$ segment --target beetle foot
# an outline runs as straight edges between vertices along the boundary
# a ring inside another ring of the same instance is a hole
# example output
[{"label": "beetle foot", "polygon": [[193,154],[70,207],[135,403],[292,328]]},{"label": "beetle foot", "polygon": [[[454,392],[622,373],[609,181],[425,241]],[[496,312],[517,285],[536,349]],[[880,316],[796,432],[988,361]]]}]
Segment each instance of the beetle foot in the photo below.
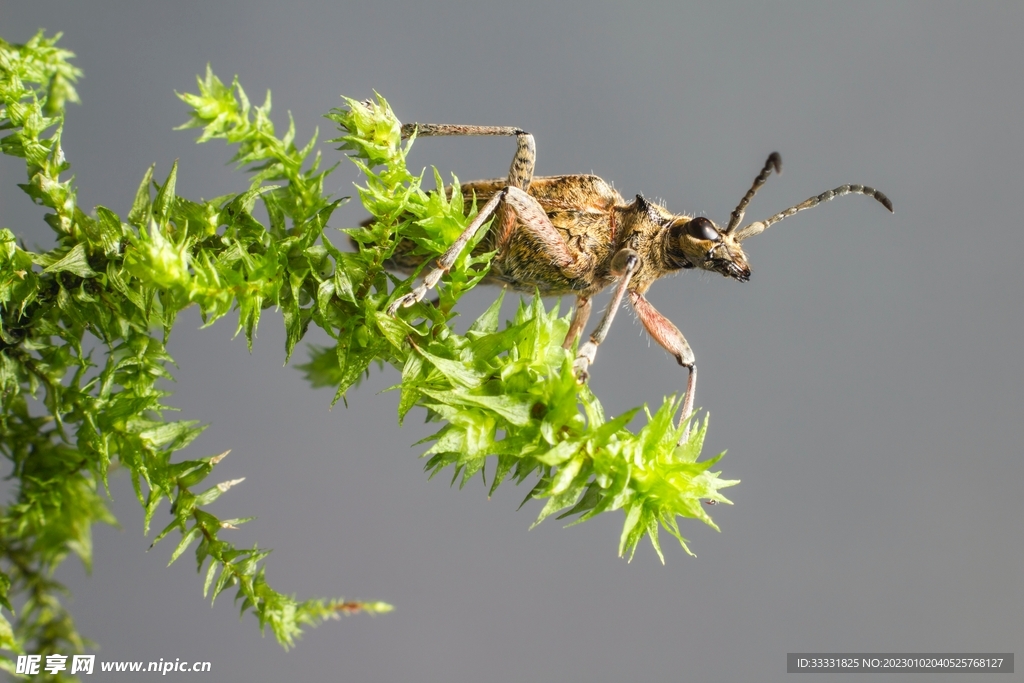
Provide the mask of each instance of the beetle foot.
[{"label": "beetle foot", "polygon": [[588,368],[594,361],[596,355],[597,345],[592,341],[588,341],[580,347],[576,358],[573,364],[573,369],[576,379],[579,384],[585,383],[589,377]]}]

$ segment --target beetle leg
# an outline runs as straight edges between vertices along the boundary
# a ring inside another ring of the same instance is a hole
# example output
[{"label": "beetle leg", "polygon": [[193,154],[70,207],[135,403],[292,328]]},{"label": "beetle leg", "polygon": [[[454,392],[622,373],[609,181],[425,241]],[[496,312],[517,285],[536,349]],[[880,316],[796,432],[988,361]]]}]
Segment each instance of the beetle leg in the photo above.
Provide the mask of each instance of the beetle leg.
[{"label": "beetle leg", "polygon": [[428,290],[436,286],[443,274],[450,270],[459,254],[476,232],[494,212],[504,195],[503,192],[494,195],[484,206],[470,224],[459,237],[437,261],[437,267],[431,270],[425,277],[423,282],[409,293],[394,301],[387,309],[390,315],[394,315],[399,308],[411,306],[424,298]]},{"label": "beetle leg", "polygon": [[[516,186],[507,186],[489,200],[459,238],[436,261],[437,266],[426,275],[423,282],[409,293],[394,301],[388,308],[388,313],[394,315],[399,308],[410,306],[423,299],[428,291],[433,288],[454,264],[460,253],[476,232],[496,210],[501,202],[505,203],[501,212],[533,235],[547,258],[561,269],[575,264],[576,259],[570,252],[562,236],[552,224],[538,201]],[[503,250],[504,245],[499,244],[499,252]]]},{"label": "beetle leg", "polygon": [[[616,253],[612,261],[612,273],[619,278],[611,301],[605,311],[598,325],[590,336],[589,340],[580,347],[573,365],[573,370],[578,382],[583,383],[589,376],[588,369],[595,359],[597,347],[602,343],[606,336],[639,261],[637,253],[631,249],[625,248]],[[585,306],[589,314],[589,300]],[[574,318],[573,325],[577,324]]]},{"label": "beetle leg", "polygon": [[564,241],[551,224],[542,208],[527,192],[533,176],[536,157],[535,142],[532,135],[521,129],[513,127],[410,123],[402,126],[401,133],[403,140],[414,134],[421,136],[517,136],[517,150],[510,168],[507,187],[491,198],[461,235],[437,261],[437,267],[429,272],[422,283],[407,294],[394,301],[388,308],[388,313],[394,315],[399,308],[410,306],[423,299],[426,294],[454,264],[462,250],[477,231],[496,210],[503,199],[515,209],[497,211],[502,227],[498,242],[500,250],[516,226],[516,214],[526,227],[536,226],[533,230],[540,240],[543,247],[552,249],[556,257],[567,264],[575,261],[568,253]]},{"label": "beetle leg", "polygon": [[434,136],[517,136],[517,149],[509,173],[509,185],[527,192],[533,176],[536,158],[535,142],[533,136],[520,128],[504,126],[480,126],[449,124],[428,124],[410,123],[402,126],[401,133],[403,139],[410,137],[415,132],[419,137]]},{"label": "beetle leg", "polygon": [[571,323],[563,344],[563,348],[570,349],[584,328],[591,312],[592,304],[590,297],[582,296],[577,296],[574,314]]},{"label": "beetle leg", "polygon": [[661,314],[638,292],[630,292],[631,302],[645,328],[655,341],[676,358],[677,362],[689,371],[681,419],[687,421],[687,426],[679,442],[680,445],[688,439],[690,428],[689,419],[694,403],[696,375],[694,354],[683,335],[673,323]]}]

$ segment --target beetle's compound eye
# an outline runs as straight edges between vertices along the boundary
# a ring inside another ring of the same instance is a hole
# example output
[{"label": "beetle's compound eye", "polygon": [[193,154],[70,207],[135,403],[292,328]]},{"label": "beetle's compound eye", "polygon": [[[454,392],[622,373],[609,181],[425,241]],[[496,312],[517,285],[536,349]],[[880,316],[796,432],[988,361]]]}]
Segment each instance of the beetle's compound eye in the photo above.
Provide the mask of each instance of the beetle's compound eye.
[{"label": "beetle's compound eye", "polygon": [[695,217],[685,224],[685,230],[691,236],[697,239],[711,241],[720,241],[720,235],[710,220],[704,217]]}]

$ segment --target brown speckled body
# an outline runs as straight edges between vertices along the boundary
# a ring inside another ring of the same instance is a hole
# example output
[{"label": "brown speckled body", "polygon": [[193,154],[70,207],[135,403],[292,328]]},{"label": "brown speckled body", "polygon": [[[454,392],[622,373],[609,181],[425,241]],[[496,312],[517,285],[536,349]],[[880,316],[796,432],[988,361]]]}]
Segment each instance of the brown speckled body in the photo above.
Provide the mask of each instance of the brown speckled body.
[{"label": "brown speckled body", "polygon": [[[543,295],[591,294],[601,290],[613,281],[609,267],[610,260],[619,246],[616,234],[616,208],[623,203],[620,195],[599,177],[586,175],[534,177],[528,191],[539,203],[575,258],[573,264],[560,268],[545,258],[542,245],[530,231],[514,229],[510,232],[492,229],[481,242],[480,251],[499,250],[491,266],[490,279],[521,291],[539,290]],[[484,203],[508,182],[504,179],[469,182],[462,187],[464,198],[469,202],[475,193],[478,204]],[[500,208],[493,225],[503,226],[506,220]]]},{"label": "brown speckled body", "polygon": [[[487,279],[527,293],[537,291],[544,295],[575,295],[577,304],[563,346],[570,349],[580,336],[591,312],[593,296],[615,282],[612,299],[590,337],[578,347],[573,369],[578,381],[586,381],[598,347],[606,336],[617,311],[626,295],[646,331],[689,372],[681,415],[687,420],[693,407],[696,377],[694,353],[678,328],[651,305],[644,295],[656,279],[686,267],[712,271],[745,283],[752,273],[740,243],[784,218],[844,194],[856,193],[873,197],[891,211],[892,205],[882,192],[862,185],[844,185],[814,197],[764,220],[739,228],[749,202],[771,173],[781,171],[781,157],[773,152],[722,230],[707,218],[676,214],[637,195],[629,204],[608,183],[593,175],[533,177],[536,153],[533,135],[514,127],[414,123],[402,126],[402,136],[491,135],[516,137],[517,149],[507,178],[467,182],[461,189],[464,200],[476,200],[480,212],[425,276],[422,283],[394,299],[387,310],[394,316],[402,308],[416,305],[441,279],[486,220],[493,219],[474,253],[495,252]],[[389,266],[407,271],[421,264],[424,257],[414,253],[414,244],[407,240],[399,244]],[[689,426],[685,427],[680,442],[688,438]]]},{"label": "brown speckled body", "polygon": [[[544,246],[532,231],[520,229],[515,216],[506,217],[504,205],[497,209],[491,228],[475,249],[476,254],[497,251],[485,282],[505,285],[518,291],[531,292],[536,290],[546,296],[572,295],[590,297],[608,287],[616,278],[611,271],[611,259],[618,251],[627,247],[644,256],[637,264],[629,289],[642,294],[660,277],[668,272],[691,266],[688,262],[668,257],[668,225],[674,221],[689,220],[688,216],[674,215],[664,208],[639,197],[628,204],[612,186],[596,175],[565,175],[533,178],[527,193],[536,200],[560,235],[573,258],[572,262],[561,267],[545,252]],[[467,182],[460,187],[467,205],[475,198],[480,207],[509,184],[507,178]],[[422,262],[422,257],[410,253],[414,245],[407,241],[399,246],[390,266],[408,272]],[[505,225],[512,221],[511,230]]]}]

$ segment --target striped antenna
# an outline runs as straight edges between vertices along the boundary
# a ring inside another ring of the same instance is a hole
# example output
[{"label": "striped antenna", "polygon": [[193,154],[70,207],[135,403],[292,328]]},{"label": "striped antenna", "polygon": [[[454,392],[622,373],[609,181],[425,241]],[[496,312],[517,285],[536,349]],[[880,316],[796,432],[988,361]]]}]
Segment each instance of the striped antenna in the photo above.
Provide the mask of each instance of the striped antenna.
[{"label": "striped antenna", "polygon": [[875,199],[891,212],[894,212],[892,203],[885,194],[871,187],[855,184],[846,184],[818,195],[785,210],[764,221],[760,221],[750,224],[738,231],[735,237],[737,241],[741,242],[746,239],[763,231],[768,227],[800,211],[812,208],[822,203],[847,194],[861,194]]},{"label": "striped antenna", "polygon": [[759,174],[755,179],[751,187],[732,213],[729,224],[724,232],[727,234],[731,233],[740,223],[745,213],[746,208],[756,193],[765,182],[773,170],[777,174],[781,173],[781,157],[778,152],[773,152],[769,156],[763,168]]}]

